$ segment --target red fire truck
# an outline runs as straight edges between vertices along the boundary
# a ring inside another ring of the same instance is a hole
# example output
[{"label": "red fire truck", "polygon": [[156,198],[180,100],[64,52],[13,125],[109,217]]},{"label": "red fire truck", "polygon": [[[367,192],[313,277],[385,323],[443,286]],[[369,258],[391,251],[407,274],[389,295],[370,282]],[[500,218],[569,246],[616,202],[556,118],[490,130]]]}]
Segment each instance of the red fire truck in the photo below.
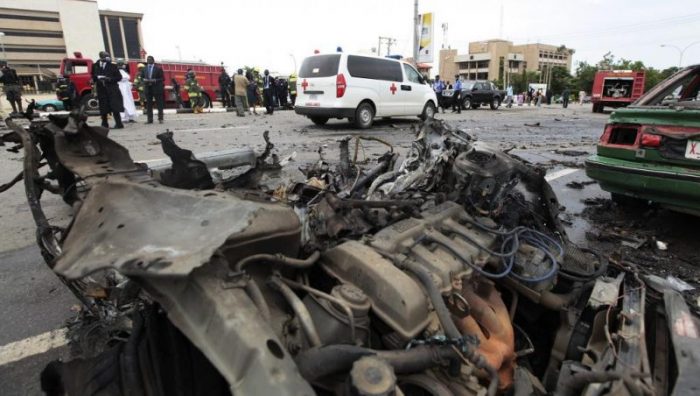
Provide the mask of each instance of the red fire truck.
[{"label": "red fire truck", "polygon": [[592,90],[591,101],[593,104],[593,112],[602,113],[605,106],[617,108],[626,106],[635,101],[643,94],[645,81],[645,71],[619,70],[608,70],[606,71],[598,71],[595,76]]},{"label": "red fire truck", "polygon": [[[158,65],[164,70],[164,96],[166,107],[177,107],[176,97],[171,80],[174,78],[180,86],[180,93],[182,101],[187,101],[188,97],[183,88],[187,70],[191,69],[196,73],[196,77],[204,92],[203,98],[205,107],[211,107],[212,101],[218,100],[219,92],[218,78],[222,69],[221,66],[208,65],[200,63],[174,62],[159,62]],[[85,105],[88,110],[98,110],[98,102],[97,97],[93,95],[91,83],[91,72],[93,63],[92,59],[83,57],[80,52],[74,52],[74,58],[63,58],[59,72],[74,83],[80,103]],[[138,63],[147,63],[142,60],[128,60],[128,67],[132,83],[136,75]],[[134,89],[132,91],[135,101],[139,98],[138,90]]]}]

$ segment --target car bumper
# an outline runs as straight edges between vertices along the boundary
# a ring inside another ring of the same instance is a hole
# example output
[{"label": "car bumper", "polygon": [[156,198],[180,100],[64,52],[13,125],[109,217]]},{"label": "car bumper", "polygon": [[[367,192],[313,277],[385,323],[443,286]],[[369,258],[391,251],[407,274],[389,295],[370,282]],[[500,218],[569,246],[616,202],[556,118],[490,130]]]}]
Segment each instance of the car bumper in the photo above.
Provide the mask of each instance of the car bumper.
[{"label": "car bumper", "polygon": [[316,117],[339,118],[350,118],[354,117],[355,113],[355,108],[329,108],[317,107],[295,106],[295,112],[298,114],[310,117]]},{"label": "car bumper", "polygon": [[642,163],[593,155],[585,161],[587,176],[598,182],[603,190],[660,203],[677,210],[700,215],[700,170],[686,169],[670,165]]}]

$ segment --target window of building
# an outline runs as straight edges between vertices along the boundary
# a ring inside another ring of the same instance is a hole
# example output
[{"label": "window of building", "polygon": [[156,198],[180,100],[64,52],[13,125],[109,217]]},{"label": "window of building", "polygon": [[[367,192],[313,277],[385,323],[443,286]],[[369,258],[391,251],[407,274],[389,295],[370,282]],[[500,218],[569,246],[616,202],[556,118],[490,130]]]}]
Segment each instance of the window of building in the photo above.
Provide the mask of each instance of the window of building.
[{"label": "window of building", "polygon": [[118,17],[107,17],[108,21],[113,52],[112,57],[115,58],[125,58],[125,50],[124,45],[121,34],[121,28]]},{"label": "window of building", "polygon": [[127,53],[128,58],[135,59],[139,59],[140,55],[141,45],[139,41],[138,28],[138,23],[136,19],[123,19],[124,35],[126,41]]},{"label": "window of building", "polygon": [[100,17],[101,23],[101,25],[102,35],[104,43],[104,49],[109,52],[109,44],[107,30],[105,22],[105,18]]}]

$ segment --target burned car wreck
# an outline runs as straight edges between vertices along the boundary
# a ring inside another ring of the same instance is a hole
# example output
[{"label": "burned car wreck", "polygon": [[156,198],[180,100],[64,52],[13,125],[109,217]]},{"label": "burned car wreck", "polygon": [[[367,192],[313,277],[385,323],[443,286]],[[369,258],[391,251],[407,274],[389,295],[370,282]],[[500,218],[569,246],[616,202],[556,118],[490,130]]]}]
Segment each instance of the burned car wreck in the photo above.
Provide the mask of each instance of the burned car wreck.
[{"label": "burned car wreck", "polygon": [[[318,394],[361,395],[513,395],[694,394],[700,382],[695,375],[700,357],[697,323],[681,295],[633,264],[572,245],[558,219],[559,204],[541,169],[483,143],[441,121],[430,119],[421,124],[405,160],[390,148],[373,162],[361,164],[357,159],[358,137],[340,140],[340,158],[332,164],[323,158],[303,168],[303,180],[278,184],[269,181],[284,167],[267,135],[263,154],[242,154],[229,177],[214,177],[209,164],[176,144],[170,131],[157,136],[173,164],[157,170],[133,161],[125,148],[107,137],[106,129],[89,126],[79,113],[20,126],[8,119],[24,150],[24,186],[37,227],[37,242],[48,265],[84,304],[81,317],[72,330],[77,353],[73,361],[51,363],[42,374],[42,388],[49,394],[224,394],[287,395]],[[76,212],[69,225],[50,224],[41,208],[42,192],[58,193]]]}]

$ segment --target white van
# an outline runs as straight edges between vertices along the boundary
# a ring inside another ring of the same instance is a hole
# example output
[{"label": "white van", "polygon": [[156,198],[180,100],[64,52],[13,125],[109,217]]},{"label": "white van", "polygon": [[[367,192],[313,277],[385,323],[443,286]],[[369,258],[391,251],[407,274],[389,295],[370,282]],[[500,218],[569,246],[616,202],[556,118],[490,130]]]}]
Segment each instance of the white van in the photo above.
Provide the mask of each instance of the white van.
[{"label": "white van", "polygon": [[310,118],[316,125],[323,125],[331,118],[347,118],[358,127],[363,129],[371,127],[375,117],[407,116],[431,117],[435,114],[437,101],[436,94],[412,65],[394,59],[342,53],[312,55],[302,62],[297,81],[296,113]]}]

